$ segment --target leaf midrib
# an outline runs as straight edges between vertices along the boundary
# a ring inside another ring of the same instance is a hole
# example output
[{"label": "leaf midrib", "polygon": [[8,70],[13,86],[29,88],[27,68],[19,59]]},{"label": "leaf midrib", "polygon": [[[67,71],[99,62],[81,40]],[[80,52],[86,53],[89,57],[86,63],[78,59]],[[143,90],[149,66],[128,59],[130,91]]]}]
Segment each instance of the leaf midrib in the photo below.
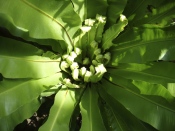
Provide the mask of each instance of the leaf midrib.
[{"label": "leaf midrib", "polygon": [[168,110],[169,111],[173,112],[174,114],[175,112],[175,110],[173,110],[162,105],[147,98],[145,98],[145,97],[138,94],[130,90],[125,88],[125,90],[129,91],[130,92],[138,97],[139,97],[150,102],[151,103],[155,104],[155,105],[163,108]]},{"label": "leaf midrib", "polygon": [[[90,100],[90,104],[89,108],[90,114],[90,120],[92,120],[92,94],[91,89],[89,94]],[[92,128],[92,122],[90,122],[90,130],[93,131]]]},{"label": "leaf midrib", "polygon": [[162,105],[147,98],[145,98],[145,97],[140,95],[136,93],[131,90],[130,90],[127,88],[123,86],[118,85],[110,81],[107,82],[110,82],[112,84],[122,88],[123,89],[131,93],[140,98],[145,99],[143,100],[148,101],[156,106],[160,106],[158,107],[166,109],[169,111],[175,113],[175,110],[174,110],[170,108],[168,108]]},{"label": "leaf midrib", "polygon": [[[167,41],[174,41],[175,39],[175,38],[167,38],[169,39],[164,39],[160,40],[160,39],[155,40],[145,41],[135,45],[131,45],[131,47],[128,43],[126,46],[128,47],[122,47],[120,48],[119,46],[115,46],[119,48],[112,50],[113,51],[118,51],[125,50],[129,48],[134,48],[135,47],[144,45],[149,44],[157,44],[157,42],[164,42],[164,44],[167,44]],[[166,41],[166,42],[165,43],[165,41]],[[122,46],[122,45],[121,44],[121,46]]]},{"label": "leaf midrib", "polygon": [[142,0],[138,6],[131,12],[130,13],[128,16],[130,16],[142,5],[145,0]]},{"label": "leaf midrib", "polygon": [[[105,40],[103,44],[103,46],[106,46],[106,42],[108,45],[110,43],[111,45],[113,38],[114,40],[115,36],[117,36],[121,31],[118,29],[115,33],[111,35],[107,35],[107,32],[105,32],[106,34],[105,33],[103,37]],[[107,31],[111,32],[108,30],[111,30],[109,29],[114,30],[112,29],[111,28],[113,28],[113,26],[118,26],[117,25],[118,24],[113,25],[112,27],[108,29]],[[106,40],[105,38],[106,35]]]},{"label": "leaf midrib", "polygon": [[157,19],[161,18],[161,17],[166,15],[167,14],[173,10],[171,10],[172,8],[169,10],[160,14],[157,14],[157,17],[152,17],[154,18],[150,17],[152,18],[146,23],[149,23],[156,20]]},{"label": "leaf midrib", "polygon": [[65,93],[65,95],[63,99],[62,100],[61,104],[59,106],[57,113],[56,113],[54,118],[52,122],[52,124],[50,128],[50,131],[53,131],[54,126],[58,117],[58,115],[59,115],[61,110],[64,105],[67,95],[69,91],[68,89]]},{"label": "leaf midrib", "polygon": [[30,99],[31,100],[25,103],[20,106],[17,107],[19,108],[17,108],[13,111],[6,115],[0,117],[8,117],[12,114],[19,110],[21,108],[27,105],[28,104],[33,103],[36,99],[37,101],[38,96],[34,97],[36,98]]},{"label": "leaf midrib", "polygon": [[[0,92],[1,95],[7,92],[11,92],[16,89],[21,88],[21,86],[22,86],[28,83],[28,84],[33,82],[36,80],[27,80],[29,81],[25,81],[19,84],[12,88],[10,88],[6,90],[5,90],[2,92]],[[9,114],[8,114],[4,116],[9,116],[10,115],[16,111],[20,108],[29,103],[31,102],[29,100],[28,102],[20,106],[15,110],[13,111]],[[33,98],[33,99],[30,100],[32,101],[37,98]],[[37,96],[38,98],[38,95]]]},{"label": "leaf midrib", "polygon": [[139,71],[128,69],[118,69],[116,70],[120,70],[132,72],[144,75],[151,76],[157,78],[166,79],[171,81],[175,81],[175,79],[174,78],[166,77],[160,75],[150,74],[146,72]]},{"label": "leaf midrib", "polygon": [[120,124],[118,119],[115,114],[113,110],[110,106],[107,107],[109,107],[111,111],[114,115],[113,115],[117,122],[121,131],[123,131],[121,124]]},{"label": "leaf midrib", "polygon": [[[30,84],[28,83],[32,82],[36,80],[27,80],[29,81],[25,81],[19,84],[18,84],[11,88],[4,90],[1,92],[0,93],[1,94],[5,94],[3,93],[9,92],[21,87],[21,86],[26,84],[26,83]],[[4,88],[6,87],[0,86]]]},{"label": "leaf midrib", "polygon": [[35,62],[60,62],[60,60],[35,60],[23,58],[21,57],[22,58],[15,56],[17,57],[13,56],[14,57],[10,56],[0,55],[0,60],[1,58],[4,59],[2,58],[7,59],[11,59],[24,61]]},{"label": "leaf midrib", "polygon": [[68,33],[64,26],[57,20],[53,17],[48,14],[42,10],[40,9],[36,6],[29,2],[25,0],[21,0],[21,1],[33,9],[45,16],[56,23],[64,30],[66,34],[68,39],[70,40],[68,41],[72,44],[70,45],[73,45],[73,40],[72,42],[71,38]]}]

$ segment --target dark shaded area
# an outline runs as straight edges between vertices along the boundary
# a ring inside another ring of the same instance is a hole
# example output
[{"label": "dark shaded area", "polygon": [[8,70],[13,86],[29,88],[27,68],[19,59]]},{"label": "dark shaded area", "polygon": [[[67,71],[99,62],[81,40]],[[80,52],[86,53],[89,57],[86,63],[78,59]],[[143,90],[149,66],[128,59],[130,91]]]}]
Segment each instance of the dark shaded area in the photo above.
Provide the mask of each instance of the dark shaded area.
[{"label": "dark shaded area", "polygon": [[152,126],[145,122],[140,120],[140,121],[148,130],[153,131],[159,131],[156,129]]},{"label": "dark shaded area", "polygon": [[152,5],[148,5],[147,8],[147,10],[151,13],[153,13],[153,9],[154,9],[156,8]]},{"label": "dark shaded area", "polygon": [[82,116],[80,112],[76,120],[77,125],[76,123],[77,127],[77,129],[76,127],[77,131],[79,131],[80,130],[82,122]]},{"label": "dark shaded area", "polygon": [[79,131],[81,127],[82,121],[82,116],[80,112],[80,107],[78,106],[74,109],[73,114],[71,117],[70,124],[69,122],[69,126],[70,128],[71,126],[70,131]]},{"label": "dark shaded area", "polygon": [[13,36],[6,28],[2,27],[0,27],[0,36],[6,37],[17,40],[23,42],[27,43],[25,44],[30,44],[36,47],[45,51],[52,51],[53,53],[52,47],[50,46],[45,45],[41,45],[35,42],[29,41],[27,41],[21,38],[22,37]]},{"label": "dark shaded area", "polygon": [[175,18],[173,18],[172,21],[175,22]]},{"label": "dark shaded area", "polygon": [[0,72],[0,81],[4,80],[3,79],[3,76]]},{"label": "dark shaded area", "polygon": [[[16,126],[13,131],[38,131],[38,130],[40,127],[41,126],[46,122],[49,115],[50,109],[52,106],[54,102],[54,98],[55,96],[53,95],[49,97],[44,97],[45,101],[34,114],[30,118],[25,120],[21,123]],[[74,119],[75,124],[74,129],[71,129],[71,131],[79,131],[81,127],[82,117],[80,112],[75,118],[77,119]]]},{"label": "dark shaded area", "polygon": [[45,99],[44,97],[45,101],[34,114],[33,116],[28,119],[24,120],[23,122],[16,126],[14,130],[12,131],[38,131],[39,127],[46,121],[49,115],[50,108],[51,108],[54,102],[54,96],[49,96],[51,97],[45,97]]}]

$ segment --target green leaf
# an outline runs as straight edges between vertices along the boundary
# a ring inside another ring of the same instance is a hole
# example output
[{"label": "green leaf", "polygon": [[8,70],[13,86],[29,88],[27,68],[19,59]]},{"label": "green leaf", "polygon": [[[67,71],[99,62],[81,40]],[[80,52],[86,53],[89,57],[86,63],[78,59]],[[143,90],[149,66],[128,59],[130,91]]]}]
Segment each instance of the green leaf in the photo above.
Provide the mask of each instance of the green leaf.
[{"label": "green leaf", "polygon": [[65,131],[69,131],[69,124],[72,113],[74,108],[75,100],[75,94],[76,90],[70,90],[62,88],[57,94],[56,93],[54,104],[51,109],[50,112],[49,118],[48,119],[44,125],[40,127],[39,131],[52,131],[56,130]]},{"label": "green leaf", "polygon": [[175,31],[174,33],[175,26],[162,28],[154,26],[148,25],[143,25],[142,28],[135,28],[129,29],[121,35],[114,41],[115,45],[112,47],[110,51],[112,55],[111,62],[114,65],[120,62],[121,63],[144,63],[148,61],[153,61],[162,60],[166,61],[173,60],[175,59],[175,50],[174,46],[175,36]]},{"label": "green leaf", "polygon": [[128,63],[120,64],[115,68],[108,68],[108,73],[112,74],[110,75],[115,75],[127,78],[128,79],[143,81],[146,81],[151,83],[162,84],[163,84],[166,88],[168,83],[175,83],[175,78],[174,73],[175,75],[175,69],[174,71],[175,64],[170,62],[151,62],[153,63],[142,64],[132,63]]},{"label": "green leaf", "polygon": [[27,32],[29,32],[29,36],[33,38],[41,39],[45,39],[49,38],[57,40],[61,40],[65,41],[68,47],[69,52],[72,48],[73,43],[72,42],[72,37],[77,30],[81,24],[80,18],[79,17],[73,10],[72,5],[70,1],[59,1],[51,0],[48,5],[48,0],[43,0],[42,2],[34,0],[19,0],[15,1],[11,0],[6,0],[8,1],[0,1],[0,13],[2,13],[9,16],[12,22],[16,25],[16,27],[24,30]]},{"label": "green leaf", "polygon": [[75,47],[77,47],[83,50],[80,55],[79,57],[82,56],[80,57],[85,58],[87,54],[88,50],[87,52],[87,48],[90,48],[90,43],[94,41],[95,38],[96,28],[95,26],[91,27],[88,26],[87,28],[91,29],[88,31],[81,31],[80,29],[79,33],[79,37],[78,35],[74,40],[75,40]]},{"label": "green leaf", "polygon": [[2,37],[0,37],[1,41],[0,42],[0,61],[1,65],[0,67],[0,71],[5,78],[41,78],[49,76],[56,73],[60,71],[59,65],[60,61],[59,59],[55,60],[53,60],[47,57],[43,57],[41,56],[43,52],[44,51],[40,50],[33,46],[25,43],[10,39]]},{"label": "green leaf", "polygon": [[[165,0],[153,0],[155,1],[149,0],[143,1],[137,0],[134,2],[131,1],[133,0],[129,0],[125,8],[124,13],[127,17],[130,22],[130,24],[131,26],[134,22],[134,26],[137,25],[144,24],[142,23],[147,23],[163,25],[167,25],[167,21],[171,20],[174,15],[174,0],[169,0],[168,2]],[[130,8],[131,7],[133,8]]]},{"label": "green leaf", "polygon": [[36,47],[30,44],[18,41],[13,39],[0,36],[0,54],[15,56],[30,56],[34,55],[37,56],[41,56],[44,52],[43,50],[39,49]]},{"label": "green leaf", "polygon": [[41,92],[47,89],[51,86],[53,86],[57,84],[62,76],[60,73],[58,73],[54,75],[46,78],[40,79],[28,79],[24,80],[20,79],[13,80],[5,79],[4,80],[0,82],[0,105],[1,109],[0,114],[0,130],[3,131],[12,131],[16,125],[23,121],[25,119],[30,117],[38,108],[40,104],[38,100],[38,98]]},{"label": "green leaf", "polygon": [[108,127],[108,131],[115,131],[113,130],[122,131],[132,130],[135,131],[147,131],[146,127],[142,124],[140,120],[138,119],[132,114],[121,104],[117,101],[111,96],[104,91],[102,87],[100,90],[100,84],[99,86],[99,91],[102,98],[101,99],[102,103],[101,104],[101,113],[106,115],[106,117],[102,118],[106,121],[107,118]]},{"label": "green leaf", "polygon": [[[154,84],[143,81],[134,81],[133,79],[133,83],[132,81],[133,85],[134,85],[140,90],[140,94],[147,95],[154,95],[164,97],[167,101],[171,102],[175,99],[174,98],[167,89],[163,86],[159,84]],[[143,88],[144,87],[146,88]]]},{"label": "green leaf", "polygon": [[167,89],[171,94],[171,95],[175,97],[175,83],[168,83],[167,85]]},{"label": "green leaf", "polygon": [[95,87],[89,88],[91,87],[87,87],[87,89],[86,89],[84,94],[83,95],[80,103],[80,107],[82,116],[82,120],[81,131],[98,131],[96,130],[102,131],[106,131],[105,127],[104,126],[98,105],[98,97],[99,97],[96,91]]},{"label": "green leaf", "polygon": [[[165,86],[160,84],[150,83],[146,80],[143,79],[142,81],[138,80],[140,81],[137,80],[130,79],[126,80],[126,84],[127,83],[129,82],[131,85],[129,86],[133,86],[135,89],[135,87],[139,89],[140,90],[140,94],[149,95],[153,95],[160,96],[166,99],[167,101],[172,102],[174,99],[174,97],[172,96],[170,91],[165,88]],[[108,79],[113,79],[111,78],[116,79],[118,79],[118,83],[119,85],[121,81],[123,83],[125,80],[125,78],[115,75],[110,74],[112,75],[108,76]],[[116,82],[113,83],[117,84]],[[114,80],[110,80],[112,81]],[[166,83],[165,85],[167,85]]]},{"label": "green leaf", "polygon": [[[169,0],[168,2],[165,0],[158,0],[150,1],[152,0],[141,1],[137,0],[133,3],[132,1],[129,1],[125,9],[124,13],[128,18],[130,20],[130,24],[136,26],[138,26],[144,24],[152,24],[160,26],[166,26],[171,24],[172,22],[172,18],[175,17],[174,10],[175,12],[175,4],[174,0]],[[133,8],[128,8],[128,7],[132,7]]]},{"label": "green leaf", "polygon": [[106,15],[107,5],[107,0],[72,0],[73,5],[74,9],[80,17],[82,22],[86,19],[90,18],[94,19],[96,16],[96,14],[99,14],[104,16]]},{"label": "green leaf", "polygon": [[154,128],[154,127],[149,124],[145,122],[141,121],[143,125],[147,128],[147,131],[158,131],[158,130]]},{"label": "green leaf", "polygon": [[101,43],[103,35],[104,29],[106,25],[106,17],[98,14],[97,13],[96,18],[98,21],[97,25],[96,23],[97,27],[96,29],[95,40],[96,42]]},{"label": "green leaf", "polygon": [[117,24],[112,25],[109,29],[107,29],[103,35],[102,42],[102,47],[104,51],[107,49],[108,49],[113,45],[112,41],[119,35],[119,33],[123,31],[125,26],[127,25],[127,20],[125,16],[124,15],[120,15],[120,19]]},{"label": "green leaf", "polygon": [[70,129],[70,131],[76,131],[80,129],[81,127],[81,121],[80,123],[81,119],[80,105],[79,104],[81,100],[83,94],[85,90],[85,88],[81,88],[83,89],[76,89],[75,95],[76,103],[74,107],[74,111],[73,111],[69,125]]},{"label": "green leaf", "polygon": [[119,18],[123,11],[125,6],[126,6],[127,0],[121,0],[123,1],[119,0],[107,0],[108,4],[107,17],[107,24],[105,24],[109,26],[107,27],[109,27],[116,23],[117,18]]},{"label": "green leaf", "polygon": [[[168,130],[173,131],[175,126],[175,106],[174,108],[175,101],[171,102],[167,102],[163,97],[150,95],[144,95],[140,94],[139,90],[133,85],[131,80],[128,80],[124,78],[118,77],[114,76],[116,77],[110,77],[109,81],[103,80],[101,86],[113,97],[123,105],[124,105],[126,109],[127,109],[138,118],[145,122],[150,124],[154,127],[159,130]],[[141,87],[144,88],[150,88],[148,87]]]},{"label": "green leaf", "polygon": [[0,13],[0,26],[4,27],[5,28],[9,31],[10,31],[10,33],[14,35],[22,38],[28,41],[36,42],[37,44],[44,45],[48,45],[52,47],[53,51],[61,53],[63,53],[63,51],[66,51],[65,46],[66,46],[64,42],[63,44],[63,42],[52,39],[41,39],[31,38],[29,35],[29,31],[26,30],[22,28],[20,28],[17,26],[16,26],[11,17],[2,13]]}]

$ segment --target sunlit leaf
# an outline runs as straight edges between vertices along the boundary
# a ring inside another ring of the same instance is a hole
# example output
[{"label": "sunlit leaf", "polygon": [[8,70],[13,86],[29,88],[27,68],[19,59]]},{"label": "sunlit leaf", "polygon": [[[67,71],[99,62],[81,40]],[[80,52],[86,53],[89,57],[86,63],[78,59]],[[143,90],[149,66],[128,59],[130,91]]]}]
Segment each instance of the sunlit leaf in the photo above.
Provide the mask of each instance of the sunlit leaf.
[{"label": "sunlit leaf", "polygon": [[[108,94],[102,89],[99,90],[101,97],[102,97],[100,101],[101,101],[101,110],[102,116],[106,115],[105,116],[104,118],[103,116],[104,121],[108,122],[106,124],[109,131],[119,130],[117,131],[138,130],[147,131],[147,127],[143,125],[141,121],[138,119],[132,114],[121,104],[117,101],[111,96]],[[100,85],[99,86],[100,88]]]},{"label": "sunlit leaf", "polygon": [[121,0],[123,1],[119,0],[107,0],[108,2],[107,18],[107,23],[108,27],[109,27],[114,24],[115,24],[117,20],[120,16],[120,13],[121,15],[127,3],[127,0]]},{"label": "sunlit leaf", "polygon": [[140,64],[134,63],[124,64],[120,64],[115,68],[108,68],[108,72],[111,74],[124,77],[128,79],[138,80],[145,81],[152,83],[162,84],[166,87],[167,87],[167,83],[175,83],[175,78],[174,73],[175,73],[174,69],[175,65],[174,63],[166,62],[152,62],[154,63]]},{"label": "sunlit leaf", "polygon": [[95,18],[96,14],[105,15],[106,15],[105,13],[107,9],[107,0],[71,0],[73,5],[74,9],[80,17],[82,21],[82,22],[86,19],[91,18]]},{"label": "sunlit leaf", "polygon": [[60,130],[69,131],[69,124],[70,118],[74,108],[75,100],[75,91],[73,91],[65,89],[62,89],[56,94],[54,104],[51,109],[50,112],[50,114],[47,122],[38,130],[43,131],[48,130],[46,131]]},{"label": "sunlit leaf", "polygon": [[38,98],[41,92],[45,90],[50,88],[50,86],[52,86],[56,85],[59,81],[58,80],[63,77],[62,76],[60,73],[58,73],[54,75],[46,78],[40,79],[17,80],[13,80],[5,79],[4,80],[0,82],[0,105],[1,109],[0,114],[0,130],[4,131],[8,131],[13,130],[14,127],[19,123],[28,118],[37,110],[40,105]]},{"label": "sunlit leaf", "polygon": [[54,74],[60,71],[59,64],[60,60],[59,59],[55,60],[53,60],[47,57],[42,57],[43,51],[38,49],[35,47],[31,45],[26,44],[21,42],[6,38],[2,37],[0,37],[1,41],[0,42],[0,61],[1,65],[0,67],[0,71],[5,78],[41,78],[46,77],[50,75]]},{"label": "sunlit leaf", "polygon": [[[2,13],[8,16],[10,21],[16,26],[16,30],[21,29],[26,32],[28,32],[30,37],[40,39],[44,39],[48,38],[65,41],[66,42],[63,43],[68,45],[69,52],[72,48],[72,37],[79,27],[80,25],[80,19],[78,15],[73,11],[72,5],[70,1],[57,1],[53,0],[48,3],[50,4],[46,3],[49,1],[45,0],[41,1],[43,2],[32,0],[18,0],[16,1],[10,0],[6,1],[0,1],[0,13]],[[16,34],[14,31],[14,35],[21,36],[23,35],[21,34]]]},{"label": "sunlit leaf", "polygon": [[[124,15],[126,15],[130,22],[130,25],[138,26],[144,24],[152,24],[160,26],[170,25],[172,22],[172,18],[174,18],[175,16],[174,12],[175,10],[175,4],[174,0],[169,0],[168,2],[165,0],[153,0],[155,1],[149,0],[145,0],[143,1],[137,0],[134,2],[131,1],[133,0],[129,0],[124,11]],[[130,8],[131,7],[133,8]]]},{"label": "sunlit leaf", "polygon": [[112,61],[111,59],[112,64],[123,63],[144,63],[148,61],[166,60],[164,61],[166,61],[175,59],[175,50],[174,46],[175,36],[175,31],[174,33],[175,26],[162,28],[153,26],[144,25],[143,27],[139,28],[128,29],[128,30],[116,39],[114,43],[116,44],[111,48],[112,56]]},{"label": "sunlit leaf", "polygon": [[[122,104],[124,105],[126,109],[127,109],[132,113],[138,118],[150,124],[159,130],[173,130],[175,126],[175,122],[174,124],[175,119],[174,114],[175,116],[175,109],[174,107],[175,101],[169,102],[163,98],[159,96],[149,95],[144,95],[140,94],[140,91],[132,84],[132,80],[128,80],[121,77],[111,77],[110,80],[113,83],[108,82],[105,80],[103,80],[103,82],[101,86],[112,96]],[[143,87],[141,88],[145,88],[147,87]]]},{"label": "sunlit leaf", "polygon": [[98,105],[98,95],[94,87],[92,88],[87,88],[85,91],[84,95],[82,97],[81,101],[80,106],[82,117],[82,122],[81,131],[95,131],[99,130],[102,131],[106,131],[106,128],[104,126]]},{"label": "sunlit leaf", "polygon": [[128,22],[125,16],[124,15],[120,15],[120,18],[117,24],[112,25],[109,29],[106,30],[103,36],[102,43],[102,47],[104,51],[107,49],[109,49],[113,44],[113,42],[112,42],[119,34],[119,33],[123,31],[125,26],[126,26]]}]

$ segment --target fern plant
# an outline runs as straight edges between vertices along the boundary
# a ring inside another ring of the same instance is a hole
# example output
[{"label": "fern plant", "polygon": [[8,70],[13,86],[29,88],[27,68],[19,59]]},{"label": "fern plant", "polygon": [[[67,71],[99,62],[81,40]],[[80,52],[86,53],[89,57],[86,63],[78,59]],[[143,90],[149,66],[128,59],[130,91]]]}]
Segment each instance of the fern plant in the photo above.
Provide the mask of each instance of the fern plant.
[{"label": "fern plant", "polygon": [[[14,36],[18,37],[18,39],[14,39],[2,36],[0,38],[0,131],[12,131],[16,125],[32,115],[39,107],[44,97],[55,94],[55,99],[48,118],[46,122],[40,127],[39,131],[98,131],[154,131],[158,130],[163,131],[173,131],[175,128],[175,65],[173,62],[175,59],[175,4],[174,0],[121,0],[36,0],[0,0],[0,27],[7,30]],[[76,120],[80,113],[82,117],[82,123],[80,129],[77,127]]]}]

